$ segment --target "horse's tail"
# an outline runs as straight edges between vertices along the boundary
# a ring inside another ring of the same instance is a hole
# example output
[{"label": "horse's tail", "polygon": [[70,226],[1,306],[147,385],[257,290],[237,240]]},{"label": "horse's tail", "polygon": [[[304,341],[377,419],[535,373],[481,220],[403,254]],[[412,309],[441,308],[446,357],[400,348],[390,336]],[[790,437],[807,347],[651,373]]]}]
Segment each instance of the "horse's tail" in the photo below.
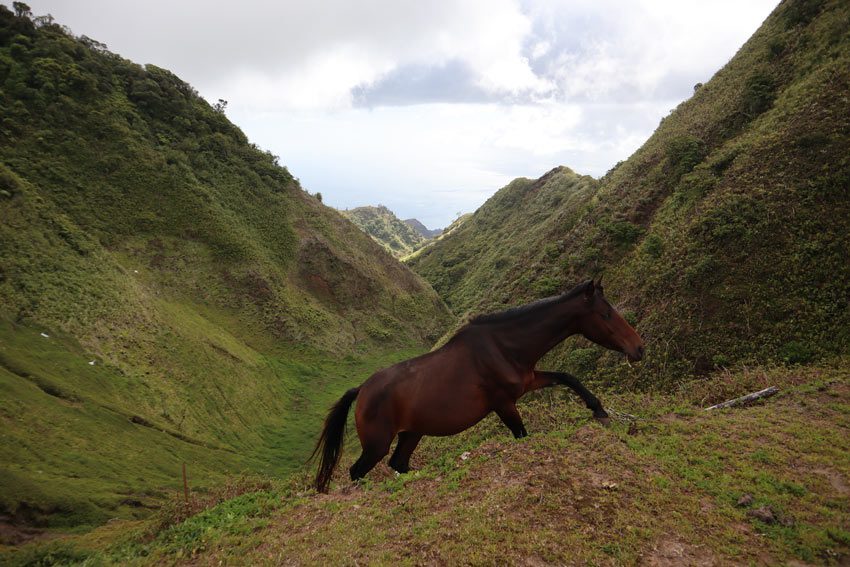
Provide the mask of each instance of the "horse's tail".
[{"label": "horse's tail", "polygon": [[325,493],[332,476],[333,472],[337,465],[341,455],[347,418],[350,407],[359,393],[359,387],[349,389],[331,409],[327,415],[323,429],[310,460],[321,452],[321,457],[315,481],[316,490],[321,493]]}]

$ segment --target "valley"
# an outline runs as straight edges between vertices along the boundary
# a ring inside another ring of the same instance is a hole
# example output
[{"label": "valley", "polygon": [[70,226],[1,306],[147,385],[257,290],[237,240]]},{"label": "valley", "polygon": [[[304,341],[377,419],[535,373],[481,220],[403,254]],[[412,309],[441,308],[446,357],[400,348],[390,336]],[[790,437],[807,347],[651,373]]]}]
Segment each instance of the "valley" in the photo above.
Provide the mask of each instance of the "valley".
[{"label": "valley", "polygon": [[[337,211],[306,190],[277,156],[256,146],[224,113],[169,70],[135,63],[58,24],[0,5],[0,560],[10,564],[605,564],[845,564],[850,558],[850,350],[850,71],[850,4],[836,0],[785,0],[730,61],[665,117],[639,150],[598,179],[556,164],[539,178],[517,178],[436,235],[380,206]],[[557,387],[529,394],[518,407],[532,435],[516,441],[494,415],[456,437],[426,438],[413,460],[416,471],[398,476],[382,463],[361,484],[350,484],[345,473],[357,454],[354,427],[329,494],[315,494],[309,458],[329,406],[375,371],[440,346],[473,317],[555,296],[592,277],[604,279],[605,295],[644,338],[648,354],[637,365],[580,337],[572,337],[545,356],[538,367],[573,373],[593,387],[615,419],[612,428],[602,429],[573,395]],[[775,385],[779,395],[742,408],[706,411],[706,406]]]}]

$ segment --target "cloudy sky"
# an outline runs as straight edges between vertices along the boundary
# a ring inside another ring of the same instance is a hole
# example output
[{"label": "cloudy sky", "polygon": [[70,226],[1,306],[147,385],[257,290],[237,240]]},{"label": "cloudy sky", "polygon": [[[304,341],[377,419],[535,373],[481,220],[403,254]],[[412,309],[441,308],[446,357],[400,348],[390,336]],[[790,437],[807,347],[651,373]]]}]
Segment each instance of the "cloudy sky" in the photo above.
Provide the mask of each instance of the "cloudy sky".
[{"label": "cloudy sky", "polygon": [[514,177],[537,177],[557,165],[566,165],[580,173],[599,176],[639,147],[666,114],[728,61],[773,9],[777,0],[328,0],[266,2],[65,0],[28,0],[36,15],[51,14],[75,33],[91,36],[126,58],[167,68],[197,88],[207,100],[228,99],[227,115],[258,145],[277,154],[308,191],[322,193],[327,204],[342,208],[382,203],[404,218],[417,217],[430,227],[444,226],[460,212],[470,212]]}]

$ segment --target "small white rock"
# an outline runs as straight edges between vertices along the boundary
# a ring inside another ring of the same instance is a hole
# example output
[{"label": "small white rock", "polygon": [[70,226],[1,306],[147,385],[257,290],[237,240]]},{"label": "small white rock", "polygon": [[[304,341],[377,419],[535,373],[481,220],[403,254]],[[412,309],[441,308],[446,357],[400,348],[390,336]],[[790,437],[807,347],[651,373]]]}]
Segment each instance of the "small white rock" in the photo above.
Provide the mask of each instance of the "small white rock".
[{"label": "small white rock", "polygon": [[470,459],[469,458],[471,454],[469,451],[465,451],[467,452],[462,453],[460,457],[460,459],[464,461],[468,459]]},{"label": "small white rock", "polygon": [[96,360],[92,360],[87,363],[92,366],[95,365]]},{"label": "small white rock", "polygon": [[47,333],[41,332],[41,336],[45,338],[49,338],[49,335]]},{"label": "small white rock", "polygon": [[137,269],[136,271],[134,268],[133,272],[136,274],[137,274],[139,273]]}]

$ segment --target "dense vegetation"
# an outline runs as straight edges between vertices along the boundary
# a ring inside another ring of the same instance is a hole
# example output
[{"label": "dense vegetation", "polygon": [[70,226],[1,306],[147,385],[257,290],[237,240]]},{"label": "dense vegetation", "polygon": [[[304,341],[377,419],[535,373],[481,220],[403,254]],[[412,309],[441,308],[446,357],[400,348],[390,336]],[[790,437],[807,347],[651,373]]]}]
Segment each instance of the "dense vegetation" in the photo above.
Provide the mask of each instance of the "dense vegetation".
[{"label": "dense vegetation", "polygon": [[326,406],[349,384],[358,383],[376,367],[426,348],[442,332],[449,313],[431,288],[339,215],[302,190],[278,158],[257,148],[223,115],[223,105],[210,106],[191,87],[166,70],[124,60],[90,38],[76,38],[49,18],[32,18],[25,5],[15,3],[16,14],[0,5],[0,396],[0,517],[40,525],[96,524],[116,516],[140,515],[166,489],[180,484],[180,464],[186,461],[194,487],[241,470],[280,474],[295,469],[306,457]]},{"label": "dense vegetation", "polygon": [[[456,227],[449,227],[441,239],[409,259],[408,263],[428,280],[454,312],[461,315],[476,306],[491,288],[500,284],[508,268],[531,260],[527,254],[533,251],[534,257],[555,258],[562,252],[559,243],[544,243],[548,235],[558,230],[568,230],[577,220],[584,204],[594,195],[599,182],[588,176],[579,176],[566,167],[557,167],[538,180],[518,179],[499,191],[478,210]],[[561,278],[540,278],[531,287],[530,297],[545,297],[560,292],[565,284]],[[504,296],[503,304],[517,302],[509,296]],[[541,250],[532,250],[539,245]]]},{"label": "dense vegetation", "polygon": [[460,229],[410,260],[410,265],[432,283],[456,313],[491,310],[555,293],[591,276],[605,275],[607,293],[648,340],[648,356],[640,371],[617,365],[619,358],[573,341],[556,352],[545,363],[582,373],[658,385],[733,364],[769,361],[800,364],[846,351],[850,342],[850,238],[850,107],[846,100],[850,82],[850,5],[836,0],[784,1],[725,67],[662,121],[655,133],[631,158],[615,167],[596,184],[553,171],[536,182],[519,179],[497,193]]},{"label": "dense vegetation", "polygon": [[342,210],[340,212],[387,250],[391,254],[397,258],[406,256],[423,245],[429,239],[406,221],[401,221],[394,213],[384,206],[365,206]]}]

